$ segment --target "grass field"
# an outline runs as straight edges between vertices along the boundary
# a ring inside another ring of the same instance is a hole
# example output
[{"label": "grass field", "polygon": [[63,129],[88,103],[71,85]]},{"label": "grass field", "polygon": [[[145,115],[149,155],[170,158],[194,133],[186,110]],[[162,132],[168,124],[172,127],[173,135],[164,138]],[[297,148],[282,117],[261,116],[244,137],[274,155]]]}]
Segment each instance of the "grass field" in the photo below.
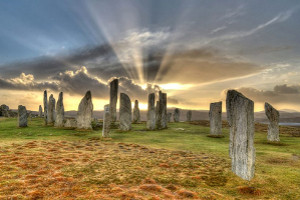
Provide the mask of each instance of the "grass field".
[{"label": "grass field", "polygon": [[42,119],[32,119],[27,128],[16,128],[16,119],[8,119],[0,118],[0,199],[154,199],[294,199],[300,199],[300,137],[292,137],[286,134],[281,134],[281,144],[267,144],[265,132],[255,132],[256,162],[255,178],[249,182],[241,179],[233,174],[230,169],[230,162],[228,154],[228,129],[223,129],[225,138],[208,138],[209,127],[184,123],[170,123],[168,129],[160,131],[145,131],[145,124],[135,124],[130,132],[111,131],[112,139],[101,139],[101,131],[84,132],[80,131],[59,129],[42,126]]}]

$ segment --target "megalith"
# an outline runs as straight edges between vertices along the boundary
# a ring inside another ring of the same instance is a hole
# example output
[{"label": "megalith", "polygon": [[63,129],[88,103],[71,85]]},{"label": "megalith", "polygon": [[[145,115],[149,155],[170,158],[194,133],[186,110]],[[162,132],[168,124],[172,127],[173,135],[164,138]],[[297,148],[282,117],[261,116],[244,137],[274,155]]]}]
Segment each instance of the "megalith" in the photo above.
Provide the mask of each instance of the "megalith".
[{"label": "megalith", "polygon": [[48,119],[47,117],[48,123],[46,124],[50,125],[54,125],[55,119],[55,97],[54,99],[53,94],[51,94],[49,98],[48,105]]},{"label": "megalith", "polygon": [[177,108],[174,109],[173,118],[174,122],[179,122],[180,120],[180,110]]},{"label": "megalith", "polygon": [[171,122],[172,115],[173,114],[169,112],[167,115],[168,124],[169,123]]},{"label": "megalith", "polygon": [[109,109],[111,113],[110,115],[111,119],[110,122],[113,126],[116,121],[116,116],[117,116],[116,112],[116,108],[118,97],[118,86],[119,82],[118,79],[114,79],[114,80],[110,82],[110,109]]},{"label": "megalith", "polygon": [[93,109],[92,96],[90,91],[87,91],[85,95],[80,102],[78,109],[76,120],[77,124],[77,129],[83,129],[88,130],[92,129],[92,125],[91,125],[93,114]]},{"label": "megalith", "polygon": [[111,121],[110,113],[111,115],[110,109],[110,105],[108,104],[104,106],[103,121],[102,137],[110,137],[110,119]]},{"label": "megalith", "polygon": [[167,128],[167,94],[160,91],[159,94],[159,101],[157,101],[156,108],[156,129],[162,129]]},{"label": "megalith", "polygon": [[230,127],[230,137],[229,152],[231,160],[232,166],[232,171],[241,178],[245,180],[250,180],[254,177],[255,165],[255,159],[254,136],[254,102],[235,90],[228,90],[227,95],[226,101],[227,117],[228,123]]},{"label": "megalith", "polygon": [[222,134],[222,103],[221,101],[219,102],[211,103],[210,106],[209,114],[210,126],[210,135],[215,136],[221,136]]},{"label": "megalith", "polygon": [[58,127],[63,127],[64,125],[64,111],[63,96],[63,92],[60,92],[59,95],[58,100],[56,106],[56,111],[55,126]]},{"label": "megalith", "polygon": [[39,117],[41,117],[42,119],[43,115],[43,110],[41,105],[39,105]]},{"label": "megalith", "polygon": [[279,111],[276,110],[273,106],[266,102],[265,105],[265,113],[267,117],[269,120],[268,131],[267,140],[273,142],[280,141],[279,134]]},{"label": "megalith", "polygon": [[121,93],[120,96],[120,104],[119,119],[120,123],[119,125],[119,129],[123,131],[127,131],[131,130],[132,114],[131,102],[130,99],[127,94],[123,93]]},{"label": "megalith", "polygon": [[45,89],[43,98],[44,110],[44,125],[47,125],[48,121],[47,117],[48,119],[48,103],[47,92]]},{"label": "megalith", "polygon": [[192,112],[190,109],[189,112],[188,110],[186,114],[187,122],[191,122],[192,120]]},{"label": "megalith", "polygon": [[133,112],[133,123],[139,123],[141,120],[139,105],[139,104],[138,100],[135,100]]},{"label": "megalith", "polygon": [[155,106],[155,93],[152,93],[148,95],[148,104],[147,121],[147,129],[150,130],[154,130],[155,128],[156,119],[155,118],[156,113]]},{"label": "megalith", "polygon": [[25,106],[19,105],[18,108],[18,127],[27,127],[27,111]]}]

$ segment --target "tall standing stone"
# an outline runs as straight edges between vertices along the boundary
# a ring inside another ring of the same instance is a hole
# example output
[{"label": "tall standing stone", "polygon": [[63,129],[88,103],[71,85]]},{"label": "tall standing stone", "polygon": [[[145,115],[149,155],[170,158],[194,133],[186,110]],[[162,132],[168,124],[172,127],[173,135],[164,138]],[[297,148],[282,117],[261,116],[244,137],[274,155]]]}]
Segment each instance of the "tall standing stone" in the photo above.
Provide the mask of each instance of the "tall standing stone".
[{"label": "tall standing stone", "polygon": [[177,108],[174,109],[173,118],[174,122],[179,122],[180,120],[180,110]]},{"label": "tall standing stone", "polygon": [[116,121],[116,108],[118,97],[118,81],[119,83],[118,79],[114,79],[114,80],[110,82],[110,110],[111,114],[110,115],[111,119],[110,122],[111,120],[111,125],[115,125],[114,124]]},{"label": "tall standing stone", "polygon": [[64,125],[64,111],[63,96],[63,92],[61,92],[60,91],[59,96],[56,106],[56,111],[55,126],[58,127],[63,127]]},{"label": "tall standing stone", "polygon": [[232,171],[237,175],[243,179],[247,180],[251,180],[254,176],[255,166],[255,159],[254,136],[254,102],[235,90],[229,90],[227,93],[226,105],[227,113],[227,118],[230,128],[230,137],[229,152],[232,164]]},{"label": "tall standing stone", "polygon": [[48,103],[47,92],[45,89],[43,98],[44,110],[44,125],[47,125],[48,121]]},{"label": "tall standing stone", "polygon": [[188,110],[186,114],[187,122],[191,122],[192,120],[192,112],[190,109],[189,112]]},{"label": "tall standing stone", "polygon": [[273,106],[266,102],[265,105],[265,113],[268,119],[269,119],[268,132],[267,139],[272,142],[276,141],[280,141],[279,134],[279,113]]},{"label": "tall standing stone", "polygon": [[48,125],[54,125],[55,119],[55,104],[56,102],[54,96],[53,98],[53,94],[51,94],[49,98],[48,107]]},{"label": "tall standing stone", "polygon": [[18,127],[27,127],[27,111],[25,106],[19,105],[18,108]]},{"label": "tall standing stone", "polygon": [[104,106],[103,122],[102,137],[110,137],[110,119],[111,121],[110,112],[110,105],[108,104]]},{"label": "tall standing stone", "polygon": [[120,124],[119,126],[120,130],[124,131],[128,131],[131,130],[132,114],[131,102],[130,99],[127,94],[123,93],[121,93],[120,96],[120,109],[119,118]]},{"label": "tall standing stone", "polygon": [[223,135],[222,134],[222,102],[214,102],[216,103],[211,103],[210,106],[209,116],[210,122],[210,135],[217,136]]},{"label": "tall standing stone", "polygon": [[39,117],[41,117],[42,119],[43,115],[43,110],[41,105],[39,105]]},{"label": "tall standing stone", "polygon": [[77,125],[77,129],[85,129],[87,130],[92,129],[91,123],[93,118],[92,119],[93,113],[93,107],[92,100],[92,96],[90,91],[87,91],[85,95],[82,99],[78,107],[77,118],[76,117]]},{"label": "tall standing stone", "polygon": [[147,121],[147,129],[150,130],[154,130],[155,128],[156,119],[155,114],[156,116],[155,112],[156,114],[155,107],[155,93],[152,93],[148,95],[148,104]]},{"label": "tall standing stone", "polygon": [[162,129],[167,128],[167,94],[160,91],[159,94],[159,101],[157,101],[156,110],[156,128],[158,129]]},{"label": "tall standing stone", "polygon": [[168,123],[170,123],[171,122],[172,114],[172,113],[168,113],[167,116]]},{"label": "tall standing stone", "polygon": [[133,123],[138,123],[141,121],[140,117],[141,119],[140,113],[139,104],[138,100],[135,100],[134,108],[133,113]]}]

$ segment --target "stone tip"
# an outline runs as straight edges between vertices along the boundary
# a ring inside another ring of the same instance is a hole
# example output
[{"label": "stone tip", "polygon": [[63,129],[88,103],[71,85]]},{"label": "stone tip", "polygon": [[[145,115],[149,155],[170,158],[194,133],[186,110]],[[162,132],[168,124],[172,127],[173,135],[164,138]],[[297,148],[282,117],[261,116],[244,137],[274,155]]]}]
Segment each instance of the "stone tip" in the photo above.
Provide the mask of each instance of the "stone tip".
[{"label": "stone tip", "polygon": [[85,98],[90,99],[91,99],[91,91],[90,90],[86,92],[85,97]]}]

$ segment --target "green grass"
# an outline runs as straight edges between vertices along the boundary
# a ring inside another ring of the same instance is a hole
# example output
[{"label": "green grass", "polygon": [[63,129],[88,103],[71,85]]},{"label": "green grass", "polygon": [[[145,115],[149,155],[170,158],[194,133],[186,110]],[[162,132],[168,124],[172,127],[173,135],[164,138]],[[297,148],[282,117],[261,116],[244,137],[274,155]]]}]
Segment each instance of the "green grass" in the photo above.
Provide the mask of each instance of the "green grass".
[{"label": "green grass", "polygon": [[[252,186],[261,190],[261,194],[263,198],[278,199],[300,199],[300,137],[292,137],[285,135],[280,136],[281,141],[280,145],[272,144],[267,144],[266,134],[261,132],[255,132],[256,166],[255,178],[250,182],[244,181],[235,177],[232,173],[228,172],[228,181],[226,186],[217,188],[217,191],[240,198],[236,188],[239,186]],[[229,135],[229,129],[222,129],[225,137],[221,138],[215,138],[207,137],[210,128],[197,125],[193,125],[186,123],[170,123],[168,129],[159,131],[145,131],[145,124],[133,124],[133,131],[123,132],[113,129],[111,133],[112,140],[109,142],[124,143],[133,143],[155,148],[162,148],[171,150],[190,151],[194,153],[207,153],[226,160],[230,164],[228,153]],[[37,118],[29,121],[29,127],[25,128],[16,128],[16,119],[2,119],[0,121],[0,144],[5,145],[6,143],[19,142],[23,142],[35,140],[65,140],[69,141],[84,140],[96,137],[101,138],[101,131],[92,131],[88,132],[72,130],[59,129],[52,127],[43,126],[43,120]],[[250,195],[242,198],[256,198]]]}]

